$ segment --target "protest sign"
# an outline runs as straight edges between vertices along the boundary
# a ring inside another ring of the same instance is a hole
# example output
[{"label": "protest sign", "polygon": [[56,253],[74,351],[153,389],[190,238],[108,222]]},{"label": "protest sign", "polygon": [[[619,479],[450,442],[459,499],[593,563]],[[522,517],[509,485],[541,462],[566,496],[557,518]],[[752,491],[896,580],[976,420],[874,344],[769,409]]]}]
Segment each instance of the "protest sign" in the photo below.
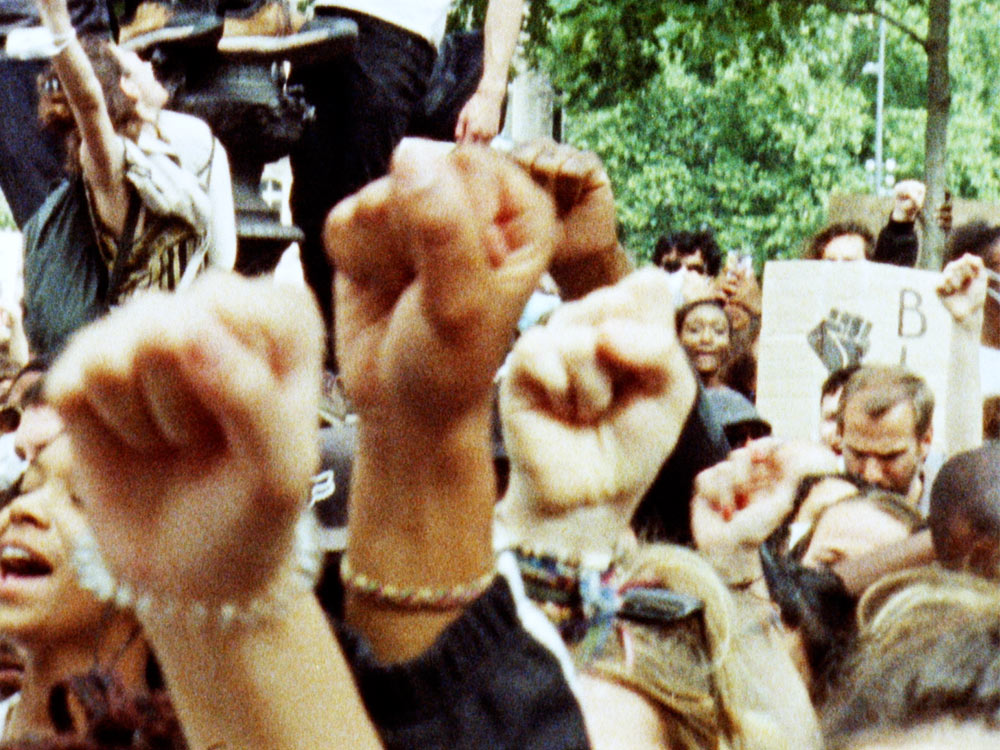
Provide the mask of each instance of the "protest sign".
[{"label": "protest sign", "polygon": [[769,261],[764,273],[762,320],[758,359],[757,408],[779,436],[813,438],[818,435],[820,388],[831,371],[856,361],[866,364],[902,364],[926,379],[936,398],[934,425],[935,445],[946,451],[944,423],[949,361],[954,322],[935,291],[941,274],[867,262],[795,261]]}]

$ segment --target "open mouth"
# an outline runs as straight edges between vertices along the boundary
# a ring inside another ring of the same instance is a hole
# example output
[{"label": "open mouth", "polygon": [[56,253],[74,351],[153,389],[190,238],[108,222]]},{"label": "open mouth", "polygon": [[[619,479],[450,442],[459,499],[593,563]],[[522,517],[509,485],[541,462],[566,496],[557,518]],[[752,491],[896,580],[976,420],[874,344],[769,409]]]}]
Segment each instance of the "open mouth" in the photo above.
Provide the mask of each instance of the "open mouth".
[{"label": "open mouth", "polygon": [[42,556],[34,551],[14,544],[4,544],[0,549],[0,577],[4,578],[13,577],[28,578],[45,576],[51,574],[53,569],[51,564]]}]

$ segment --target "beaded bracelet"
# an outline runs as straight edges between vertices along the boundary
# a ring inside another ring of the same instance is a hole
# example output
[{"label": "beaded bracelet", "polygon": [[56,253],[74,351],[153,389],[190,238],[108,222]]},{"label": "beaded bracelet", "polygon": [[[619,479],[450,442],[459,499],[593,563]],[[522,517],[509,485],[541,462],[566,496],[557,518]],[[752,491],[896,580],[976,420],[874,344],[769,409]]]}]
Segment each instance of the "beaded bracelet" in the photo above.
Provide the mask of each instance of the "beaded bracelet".
[{"label": "beaded bracelet", "polygon": [[463,607],[473,602],[487,590],[492,583],[496,575],[495,567],[473,581],[446,588],[437,589],[428,587],[405,587],[377,582],[352,568],[347,553],[342,556],[340,567],[340,575],[346,591],[401,609],[444,611]]},{"label": "beaded bracelet", "polygon": [[303,512],[295,527],[293,555],[295,559],[292,587],[280,593],[267,592],[243,604],[230,603],[210,604],[197,600],[181,600],[157,592],[136,590],[127,583],[117,581],[107,568],[100,554],[96,541],[88,529],[77,535],[71,561],[81,587],[91,592],[101,601],[112,602],[121,609],[133,609],[140,618],[150,617],[163,621],[182,620],[195,627],[218,627],[223,629],[234,624],[252,626],[285,616],[294,598],[313,589],[322,567],[322,551],[319,541],[318,521],[312,512]]}]

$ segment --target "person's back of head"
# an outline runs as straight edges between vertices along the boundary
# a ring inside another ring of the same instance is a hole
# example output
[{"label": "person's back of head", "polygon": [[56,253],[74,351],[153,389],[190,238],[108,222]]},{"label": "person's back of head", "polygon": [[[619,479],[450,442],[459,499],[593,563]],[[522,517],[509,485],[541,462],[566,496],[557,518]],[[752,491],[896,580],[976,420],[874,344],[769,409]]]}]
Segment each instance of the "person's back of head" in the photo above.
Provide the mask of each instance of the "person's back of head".
[{"label": "person's back of head", "polygon": [[952,569],[963,570],[994,579],[1000,579],[1000,441],[989,441],[981,447],[955,455],[944,464],[938,473],[931,490],[929,521],[936,557],[945,566]]},{"label": "person's back of head", "polygon": [[859,639],[837,692],[824,709],[825,732],[830,750],[866,747],[868,737],[898,735],[942,722],[965,722],[994,730],[1000,701],[1000,652],[996,647],[1000,624],[1000,590],[992,583],[970,576],[929,567],[886,578],[867,591],[858,606]]},{"label": "person's back of head", "polygon": [[696,603],[696,607],[673,620],[642,615],[643,606],[631,606],[635,619],[624,619],[620,637],[607,639],[607,648],[586,668],[596,675],[627,685],[656,703],[667,715],[672,748],[718,748],[721,740],[727,747],[753,749],[814,747],[815,720],[808,698],[789,657],[748,618],[712,566],[697,553],[679,546],[646,543],[624,558],[618,567],[622,592],[663,591]]}]

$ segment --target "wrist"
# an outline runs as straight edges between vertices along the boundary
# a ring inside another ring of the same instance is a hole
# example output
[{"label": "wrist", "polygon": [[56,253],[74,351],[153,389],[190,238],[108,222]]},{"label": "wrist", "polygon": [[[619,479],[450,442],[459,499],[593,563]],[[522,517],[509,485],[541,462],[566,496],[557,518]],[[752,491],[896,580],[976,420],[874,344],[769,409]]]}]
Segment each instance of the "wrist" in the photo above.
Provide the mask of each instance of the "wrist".
[{"label": "wrist", "polygon": [[609,561],[635,540],[627,524],[632,510],[638,503],[638,497],[610,498],[552,498],[541,495],[538,488],[514,466],[503,501],[497,505],[495,512],[494,544],[498,550],[517,548],[537,551],[564,559]]},{"label": "wrist", "polygon": [[[166,592],[162,584],[137,582],[117,577],[110,572],[101,555],[94,537],[88,532],[78,534],[72,556],[72,563],[80,585],[99,599],[122,609],[131,609],[149,633],[162,633],[166,638],[177,631],[192,634],[225,633],[233,629],[254,629],[285,617],[290,607],[304,595],[310,596],[320,571],[322,554],[319,544],[318,522],[312,511],[303,511],[293,529],[293,542],[274,570],[244,570],[241,590],[187,596],[179,593]],[[205,577],[213,579],[211,571]]]},{"label": "wrist", "polygon": [[956,315],[953,318],[956,324],[956,329],[962,333],[976,337],[978,339],[982,329],[984,317],[984,312],[982,306],[965,315],[960,317]]},{"label": "wrist", "polygon": [[487,407],[458,422],[435,428],[422,422],[362,420],[359,426],[357,457],[352,476],[349,527],[349,553],[354,570],[371,578],[399,586],[447,586],[462,583],[481,575],[492,566],[491,524],[496,492],[490,437],[491,411]]},{"label": "wrist", "polygon": [[502,78],[495,78],[484,75],[476,89],[475,94],[488,98],[497,103],[501,101],[506,94],[507,88],[507,82],[506,77]]}]

